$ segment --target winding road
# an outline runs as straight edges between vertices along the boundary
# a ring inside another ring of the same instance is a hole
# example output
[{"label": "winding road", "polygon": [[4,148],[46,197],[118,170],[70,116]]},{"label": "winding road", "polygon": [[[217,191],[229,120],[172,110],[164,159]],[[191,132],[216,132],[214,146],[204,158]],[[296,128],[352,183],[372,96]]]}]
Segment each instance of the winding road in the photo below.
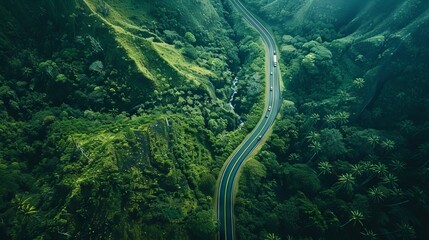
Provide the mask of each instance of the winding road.
[{"label": "winding road", "polygon": [[280,83],[279,78],[280,72],[276,62],[277,61],[276,48],[274,38],[264,25],[257,20],[250,11],[249,12],[239,0],[230,0],[234,6],[242,15],[245,20],[258,32],[261,37],[265,47],[267,59],[267,77],[269,81],[267,85],[266,92],[268,96],[263,115],[254,129],[246,138],[225,163],[220,174],[217,188],[216,203],[217,218],[220,226],[217,238],[223,240],[231,240],[235,238],[234,225],[234,184],[238,179],[237,175],[240,169],[251,154],[261,142],[274,122],[280,108],[281,102]]}]

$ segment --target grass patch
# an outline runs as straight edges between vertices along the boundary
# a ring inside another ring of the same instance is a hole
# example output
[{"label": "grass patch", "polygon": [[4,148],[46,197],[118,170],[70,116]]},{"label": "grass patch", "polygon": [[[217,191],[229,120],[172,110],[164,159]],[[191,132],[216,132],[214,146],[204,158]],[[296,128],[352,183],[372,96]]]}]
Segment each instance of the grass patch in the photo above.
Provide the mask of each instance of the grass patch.
[{"label": "grass patch", "polygon": [[107,1],[105,6],[109,9],[108,14],[104,15],[97,12],[98,1],[92,0],[83,0],[89,9],[106,24],[114,30],[114,36],[120,47],[124,48],[128,56],[136,65],[139,72],[149,79],[154,82],[156,87],[161,88],[167,88],[171,85],[183,85],[184,79],[188,79],[197,86],[203,84],[212,97],[215,97],[214,91],[213,87],[209,81],[209,77],[215,77],[214,73],[191,62],[184,57],[179,50],[159,39],[157,35],[151,33],[146,29],[136,25],[137,24],[129,19],[134,18],[138,22],[146,23],[152,21],[149,17],[149,6],[144,3],[134,3],[130,1],[121,2]]},{"label": "grass patch", "polygon": [[171,66],[178,72],[183,76],[192,81],[198,86],[201,84],[203,84],[207,87],[209,91],[214,93],[213,87],[207,77],[216,77],[214,73],[209,70],[192,63],[186,58],[176,49],[171,45],[164,43],[153,43],[154,46],[159,55]]}]

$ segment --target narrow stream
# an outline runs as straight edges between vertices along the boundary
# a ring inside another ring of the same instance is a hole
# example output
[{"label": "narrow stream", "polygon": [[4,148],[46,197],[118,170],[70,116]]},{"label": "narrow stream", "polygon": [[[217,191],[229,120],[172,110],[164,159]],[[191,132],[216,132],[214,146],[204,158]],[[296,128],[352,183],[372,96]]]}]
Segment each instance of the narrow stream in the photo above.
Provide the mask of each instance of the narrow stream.
[{"label": "narrow stream", "polygon": [[231,88],[233,91],[233,92],[230,97],[229,101],[229,105],[232,111],[234,111],[234,105],[233,107],[232,102],[234,99],[235,94],[236,94],[239,92],[237,91],[238,89],[237,85],[238,81],[238,77],[235,77],[233,81],[232,80],[232,84]]},{"label": "narrow stream", "polygon": [[235,113],[238,117],[239,128],[244,124],[242,120],[241,121],[241,116],[237,113],[235,112],[235,108],[233,104],[232,106],[233,99],[234,101],[234,97],[238,92],[238,88],[237,86],[238,82],[238,78],[237,76],[233,79],[231,88],[233,91],[230,97],[229,102],[230,109]]}]

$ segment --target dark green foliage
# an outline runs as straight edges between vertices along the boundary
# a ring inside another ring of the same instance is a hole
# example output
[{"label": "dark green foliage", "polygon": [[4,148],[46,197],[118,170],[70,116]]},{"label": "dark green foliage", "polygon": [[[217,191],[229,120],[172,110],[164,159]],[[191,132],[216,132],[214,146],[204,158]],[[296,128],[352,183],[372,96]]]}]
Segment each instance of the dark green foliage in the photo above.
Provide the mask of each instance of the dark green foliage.
[{"label": "dark green foliage", "polygon": [[196,60],[198,56],[199,55],[197,50],[190,44],[186,44],[184,48],[183,54],[187,57],[191,59],[192,60]]},{"label": "dark green foliage", "polygon": [[[160,86],[144,77],[120,45],[110,26],[99,18],[98,13],[104,18],[114,17],[120,9],[112,9],[114,2],[93,0],[97,14],[92,14],[84,1],[6,1],[0,5],[0,18],[3,23],[0,30],[0,239],[209,239],[218,229],[211,209],[217,173],[226,159],[259,119],[262,78],[243,77],[252,73],[238,69],[239,61],[259,72],[264,68],[255,62],[261,60],[248,57],[251,52],[238,53],[232,28],[223,18],[224,7],[216,1],[198,5],[190,1],[198,13],[213,14],[207,22],[206,16],[196,17],[190,25],[188,19],[164,8],[158,8],[143,18],[160,15],[161,24],[156,24],[147,31],[135,33],[136,38],[153,37],[153,41],[174,43],[178,51],[193,60],[192,64],[211,72],[206,86],[190,80],[157,61],[162,56],[156,56],[149,66]],[[239,118],[225,103],[230,95],[231,81],[236,74],[243,76],[239,85],[243,97],[247,88],[252,90],[252,96],[244,102],[235,97],[234,101],[247,123],[238,130]],[[149,51],[142,45],[142,54],[149,58],[158,53],[153,49]],[[154,5],[168,6],[174,2],[162,0]],[[139,26],[146,25],[137,18],[129,18]],[[130,0],[122,5],[145,3]],[[210,23],[213,32],[208,32],[206,23]],[[255,51],[261,52],[261,45],[256,45]],[[211,12],[199,11],[201,7]],[[146,43],[152,45],[150,38]]]},{"label": "dark green foliage", "polygon": [[186,32],[184,36],[184,38],[188,43],[192,44],[196,42],[197,41],[194,35],[190,32]]},{"label": "dark green foliage", "polygon": [[[217,174],[225,160],[256,123],[262,110],[261,97],[264,71],[262,46],[256,35],[232,9],[228,1],[179,1],[93,1],[97,13],[106,18],[115,16],[114,4],[142,8],[142,15],[128,19],[140,28],[133,30],[136,37],[171,44],[194,64],[212,72],[205,87],[190,81],[159,61],[148,62],[155,79],[162,87],[144,77],[118,44],[109,26],[91,13],[83,1],[19,1],[4,0],[0,6],[0,90],[0,239],[210,239],[218,228],[212,209]],[[424,46],[428,42],[427,1],[332,1],[248,1],[253,9],[271,25],[277,36],[285,91],[283,105],[282,113],[266,146],[243,170],[236,206],[237,235],[239,239],[343,239],[427,239],[428,217],[428,110],[428,51]],[[233,102],[235,114],[226,105],[232,93],[231,81],[237,75],[239,80]],[[246,125],[239,129],[237,112]],[[142,52],[144,56],[153,57],[156,50]]]},{"label": "dark green foliage", "polygon": [[[429,52],[424,42],[429,40],[428,31],[422,32],[418,26],[428,25],[427,10],[429,6],[428,2],[399,0],[394,2],[376,1],[365,3],[358,1],[259,1],[245,0],[246,4],[271,25],[278,40],[283,78],[286,88],[283,97],[294,102],[283,109],[282,119],[277,121],[266,148],[255,157],[267,168],[266,176],[253,182],[242,180],[237,198],[237,228],[244,234],[238,234],[238,239],[259,239],[271,233],[286,239],[427,239],[429,209],[419,199],[427,200],[427,161],[426,140],[429,136],[427,67],[423,68],[421,63],[429,60]],[[253,191],[254,186],[259,187],[259,191]],[[399,37],[406,33],[409,37]]]},{"label": "dark green foliage", "polygon": [[332,159],[337,157],[342,154],[346,153],[346,149],[343,142],[343,137],[341,133],[338,129],[324,129],[320,131],[320,141],[322,146],[322,150],[324,154],[326,154],[328,158]]},{"label": "dark green foliage", "polygon": [[208,173],[204,173],[201,177],[200,179],[199,186],[200,191],[209,196],[210,196],[214,195],[215,191],[216,184],[216,180],[214,176],[213,175]]},{"label": "dark green foliage", "polygon": [[284,177],[283,183],[291,192],[301,191],[310,196],[316,195],[320,188],[320,182],[316,174],[313,169],[304,164],[295,164],[293,165],[285,164],[284,169],[284,173],[283,171]]},{"label": "dark green foliage", "polygon": [[209,210],[202,210],[190,215],[190,216],[188,220],[188,232],[189,230],[191,236],[195,239],[210,239],[210,238],[217,230],[217,224],[215,220],[214,221],[213,211]]}]

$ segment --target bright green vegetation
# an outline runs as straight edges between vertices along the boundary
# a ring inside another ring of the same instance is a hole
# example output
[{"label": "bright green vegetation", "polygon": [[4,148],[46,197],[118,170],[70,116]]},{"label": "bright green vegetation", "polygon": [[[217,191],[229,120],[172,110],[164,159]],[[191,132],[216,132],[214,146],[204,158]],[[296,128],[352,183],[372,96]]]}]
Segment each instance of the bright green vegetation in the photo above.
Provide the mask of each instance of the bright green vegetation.
[{"label": "bright green vegetation", "polygon": [[[218,1],[199,0],[161,1],[100,1],[96,0],[62,1],[47,0],[27,1],[13,1],[5,0],[0,6],[0,66],[0,239],[208,239],[217,231],[217,225],[212,207],[217,175],[225,160],[257,122],[262,111],[264,82],[263,47],[257,37],[239,18],[228,13],[230,7]],[[239,78],[238,91],[232,103],[235,107],[235,113],[228,106],[232,81],[235,76]],[[245,124],[240,126],[240,118]]]},{"label": "bright green vegetation", "polygon": [[[232,10],[228,0],[164,0],[158,1],[116,0],[34,0],[3,0],[0,5],[0,162],[0,239],[209,239],[218,230],[213,211],[213,198],[217,175],[225,160],[257,122],[262,110],[264,62],[262,45],[256,34]],[[416,0],[370,1],[299,0],[258,1],[246,0],[246,4],[272,27],[277,39],[285,89],[282,116],[263,150],[247,163],[242,173],[236,205],[237,238],[244,239],[427,239],[429,224],[428,194],[429,123],[428,54],[429,2]],[[235,113],[228,106],[232,80],[236,75],[239,80],[234,101]],[[244,124],[240,127],[239,115]]]},{"label": "bright green vegetation", "polygon": [[240,183],[236,209],[238,239],[427,239],[429,223],[428,193],[429,99],[428,70],[429,51],[427,47],[429,20],[429,3],[425,1],[337,1],[329,0],[285,1],[247,1],[254,10],[274,28],[280,48],[282,73],[286,88],[282,119],[277,122],[266,146],[244,169]]}]

